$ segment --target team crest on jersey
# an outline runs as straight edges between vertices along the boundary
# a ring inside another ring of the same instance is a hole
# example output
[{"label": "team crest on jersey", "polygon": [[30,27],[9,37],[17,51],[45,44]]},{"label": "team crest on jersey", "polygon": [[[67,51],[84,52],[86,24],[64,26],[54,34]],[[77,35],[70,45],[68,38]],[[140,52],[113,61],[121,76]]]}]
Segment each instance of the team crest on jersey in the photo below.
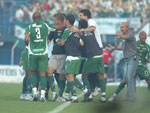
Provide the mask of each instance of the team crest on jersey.
[{"label": "team crest on jersey", "polygon": [[32,27],[42,27],[42,25],[39,25],[33,24]]},{"label": "team crest on jersey", "polygon": [[90,32],[85,32],[84,34],[85,36],[89,36],[94,35]]},{"label": "team crest on jersey", "polygon": [[75,32],[74,37],[80,38],[79,34],[77,32],[76,34]]}]

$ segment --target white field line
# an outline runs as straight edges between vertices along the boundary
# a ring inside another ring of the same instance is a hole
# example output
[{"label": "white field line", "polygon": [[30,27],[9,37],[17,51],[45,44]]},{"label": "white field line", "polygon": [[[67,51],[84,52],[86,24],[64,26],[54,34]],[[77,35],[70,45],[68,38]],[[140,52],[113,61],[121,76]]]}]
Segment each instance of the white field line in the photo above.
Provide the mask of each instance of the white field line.
[{"label": "white field line", "polygon": [[[49,113],[57,113],[61,111],[70,105],[72,104],[70,102],[66,102],[58,106],[54,109],[53,110],[48,112]],[[80,94],[76,97],[81,98],[79,97],[83,96],[83,93]]]}]

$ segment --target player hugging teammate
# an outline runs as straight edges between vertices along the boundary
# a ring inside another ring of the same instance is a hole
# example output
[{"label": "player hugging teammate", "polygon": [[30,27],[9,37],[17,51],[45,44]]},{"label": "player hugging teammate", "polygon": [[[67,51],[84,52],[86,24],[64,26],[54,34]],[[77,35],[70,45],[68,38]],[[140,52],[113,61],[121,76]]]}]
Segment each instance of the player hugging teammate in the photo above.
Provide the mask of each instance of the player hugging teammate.
[{"label": "player hugging teammate", "polygon": [[[93,101],[94,94],[96,87],[101,88],[101,95],[100,102],[106,102],[106,81],[104,77],[105,70],[104,65],[103,46],[99,30],[95,21],[91,17],[91,12],[87,9],[82,9],[79,14],[79,21],[78,28],[74,27],[75,17],[71,14],[66,15],[62,13],[58,13],[54,15],[54,25],[47,22],[43,22],[40,13],[36,11],[33,15],[34,22],[29,25],[26,29],[25,36],[25,42],[28,46],[27,50],[29,51],[26,56],[30,57],[27,59],[29,68],[25,68],[25,61],[23,61],[23,69],[26,70],[26,75],[23,81],[23,90],[20,99],[31,100],[35,101],[39,100],[43,102],[49,101],[49,88],[52,92],[52,96],[51,101],[65,102],[66,101],[74,102],[78,102],[78,98],[76,92],[76,88],[80,89],[84,95],[84,98],[82,102],[89,102]],[[145,61],[143,57],[146,57],[146,62],[149,62],[149,54],[144,53],[149,52],[149,48],[145,43],[141,37],[139,42],[137,42],[138,50],[135,48],[135,52],[136,60],[138,59],[137,54],[139,54],[141,63]],[[145,79],[148,84],[148,89],[150,86],[149,73],[145,67],[145,63],[141,65],[138,65],[136,73],[141,79]],[[54,46],[53,44],[52,56],[50,57],[48,63],[48,43],[53,40]],[[75,76],[79,74],[82,74],[82,84]],[[55,88],[55,80],[57,81],[58,87],[58,96]],[[117,33],[117,36],[123,39],[126,35],[126,33],[124,37]],[[119,88],[123,88],[126,83],[123,82]],[[145,75],[141,75],[142,72],[138,70],[144,70]],[[27,72],[29,69],[31,73],[29,77]],[[139,48],[145,50],[142,52],[140,52]],[[113,99],[109,99],[110,101],[116,99],[113,95]],[[144,36],[144,32],[143,35],[141,33],[140,37]],[[147,50],[143,49],[143,47],[148,48]],[[22,53],[22,60],[24,55]],[[128,36],[132,37],[131,35],[127,35]],[[144,45],[144,46],[139,45],[141,44]],[[30,91],[32,87],[32,92]],[[71,92],[71,99],[70,97]]]}]

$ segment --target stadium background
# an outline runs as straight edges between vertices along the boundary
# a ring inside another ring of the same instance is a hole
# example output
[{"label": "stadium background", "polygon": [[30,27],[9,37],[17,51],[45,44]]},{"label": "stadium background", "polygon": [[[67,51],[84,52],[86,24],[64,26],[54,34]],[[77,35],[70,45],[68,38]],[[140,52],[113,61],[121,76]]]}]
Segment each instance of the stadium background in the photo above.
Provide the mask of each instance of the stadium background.
[{"label": "stadium background", "polygon": [[[92,13],[92,17],[96,20],[97,24],[98,24],[104,46],[110,43],[114,45],[116,42],[120,44],[121,40],[116,40],[115,35],[116,31],[119,30],[120,24],[121,22],[128,21],[130,25],[130,28],[134,28],[136,37],[138,40],[138,33],[142,30],[146,31],[149,40],[150,24],[149,25],[150,20],[150,0],[76,0],[78,1],[72,0],[0,0],[0,68],[0,76],[14,76],[16,72],[23,77],[23,73],[20,68],[18,70],[18,66],[20,58],[21,52],[24,48],[25,44],[24,43],[24,32],[25,28],[28,24],[32,22],[32,15],[35,10],[41,11],[43,20],[52,22],[54,13],[61,12],[68,14],[71,13],[75,15],[77,21],[78,21],[78,13],[81,9],[86,8],[90,9]],[[119,63],[120,59],[122,59],[122,53],[115,51],[113,53],[115,57],[115,64],[110,64],[110,68],[109,68],[113,78],[117,79],[118,76],[113,76],[118,74],[117,70]],[[16,68],[16,70],[12,69]]]}]

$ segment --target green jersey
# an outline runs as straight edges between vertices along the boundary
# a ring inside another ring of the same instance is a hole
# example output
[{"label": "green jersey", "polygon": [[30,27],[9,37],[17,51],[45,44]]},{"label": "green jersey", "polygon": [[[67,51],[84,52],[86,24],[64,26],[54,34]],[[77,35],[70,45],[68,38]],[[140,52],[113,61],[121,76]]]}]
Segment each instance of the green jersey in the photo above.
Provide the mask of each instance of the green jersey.
[{"label": "green jersey", "polygon": [[138,40],[137,43],[138,54],[141,59],[140,61],[139,59],[139,65],[146,65],[147,64],[146,59],[147,58],[149,58],[149,45],[145,43],[143,44],[145,45],[141,45]]},{"label": "green jersey", "polygon": [[48,32],[50,31],[54,31],[56,28],[57,27],[51,24],[40,21],[36,21],[34,22],[27,27],[25,33],[29,33],[30,35],[29,44],[28,48],[29,46],[28,50],[29,48],[29,54],[38,55],[43,55],[48,54]]}]

